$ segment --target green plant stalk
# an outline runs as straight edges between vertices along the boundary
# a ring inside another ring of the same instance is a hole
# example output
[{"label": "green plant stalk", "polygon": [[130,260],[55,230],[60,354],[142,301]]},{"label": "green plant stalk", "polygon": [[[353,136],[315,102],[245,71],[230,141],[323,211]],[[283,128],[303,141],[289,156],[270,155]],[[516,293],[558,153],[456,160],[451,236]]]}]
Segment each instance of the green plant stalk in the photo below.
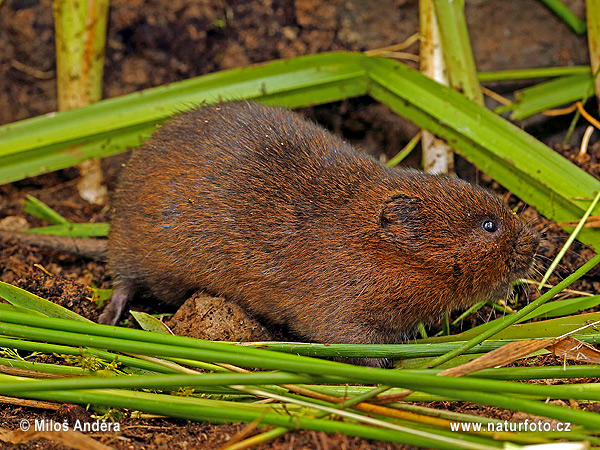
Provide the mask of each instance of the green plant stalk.
[{"label": "green plant stalk", "polygon": [[[166,401],[170,405],[165,405],[161,413],[162,415],[166,412],[173,416],[173,410],[170,404],[174,403],[178,409],[190,406],[196,411],[204,409],[205,410],[210,407],[213,414],[205,417],[201,416],[191,417],[197,420],[209,419],[214,422],[215,416],[224,415],[223,420],[242,420],[249,421],[248,417],[260,414],[259,418],[268,423],[272,422],[273,414],[268,412],[271,407],[267,405],[228,405],[227,402],[201,399],[195,399],[176,397],[166,397],[162,395],[150,394],[130,393],[114,391],[106,391],[108,396],[115,396],[115,393],[119,398],[109,403],[113,405],[116,400],[120,405],[123,399],[132,403],[136,403],[136,408],[140,409],[139,402],[141,396],[148,398],[152,396],[155,404]],[[419,439],[430,439],[435,448],[446,448],[447,443],[452,443],[456,446],[451,448],[497,448],[496,446],[488,447],[475,447],[457,440],[456,436],[439,437],[428,432],[424,431],[407,429],[403,427],[398,427],[389,422],[388,427],[393,427],[395,431],[405,432],[409,436],[415,436]],[[294,418],[291,428],[299,427],[306,427],[300,422],[304,416],[293,413],[292,408],[291,414]],[[356,433],[357,427],[349,424],[344,433],[353,435]],[[467,440],[482,442],[488,442],[480,438],[473,438],[467,437]],[[77,392],[88,396],[95,391],[79,391]],[[57,391],[55,393],[64,398],[68,393]],[[290,416],[290,408],[288,405],[284,410]],[[34,392],[33,396],[40,396]],[[279,407],[276,407],[277,410],[283,410]],[[379,439],[385,439],[380,436]],[[42,395],[47,393],[41,392]],[[331,411],[336,412],[333,408]],[[329,421],[324,422],[326,425]],[[145,409],[148,407],[141,407]]]},{"label": "green plant stalk", "polygon": [[576,125],[579,120],[581,116],[579,109],[577,109],[571,121],[564,139],[563,140],[563,145],[569,145],[570,140],[575,129]]},{"label": "green plant stalk", "polygon": [[[102,84],[108,8],[109,0],[53,0],[55,29],[58,106],[59,111],[77,108],[99,101],[102,95]],[[82,161],[79,167],[80,177],[77,184],[79,195],[85,200],[95,204],[104,204],[107,199],[107,190],[103,183],[103,176],[99,160]]]},{"label": "green plant stalk", "polygon": [[[154,372],[178,374],[179,372],[157,364],[153,364],[139,359],[89,348],[84,349],[9,338],[0,337],[0,348],[11,348],[28,351],[39,351],[43,353],[52,353],[64,355],[96,357],[108,362],[116,360],[126,367],[133,367]],[[507,380],[522,380],[546,378],[554,379],[595,377],[600,371],[600,365],[579,365],[577,366],[525,367],[484,369],[473,374],[466,375],[471,377]],[[61,374],[63,370],[67,371],[68,366],[50,364],[34,363],[27,361],[20,361],[12,359],[0,359],[1,364],[52,373],[52,370],[45,370],[56,366]],[[417,374],[421,373],[430,374],[437,374],[440,370],[423,369],[423,370],[403,369],[403,372]],[[195,361],[170,358],[181,364],[194,365]],[[440,350],[433,355],[443,354],[447,352],[445,343]],[[496,342],[493,348],[498,348],[506,342]],[[359,356],[370,356],[369,353],[360,353]],[[590,338],[591,343],[597,340]],[[72,368],[77,372],[80,368]],[[429,343],[429,347],[436,346]],[[481,344],[487,345],[489,341]],[[490,351],[491,347],[485,350]],[[224,368],[223,372],[228,373]]]},{"label": "green plant stalk", "polygon": [[0,297],[5,299],[13,305],[24,308],[28,308],[31,303],[37,305],[36,311],[51,317],[61,317],[77,321],[89,323],[93,323],[92,321],[59,305],[48,301],[34,294],[7,283],[0,282]]},{"label": "green plant stalk", "polygon": [[[360,396],[369,393],[374,389],[370,386],[338,385],[310,385],[311,390],[328,395],[339,397]],[[450,401],[451,397],[425,393],[420,391],[416,391],[409,395],[404,401],[411,402],[423,402],[428,403],[438,401]],[[393,388],[386,391],[392,394],[402,393],[407,390],[403,388]],[[515,396],[538,400],[536,399],[545,400],[545,398],[533,396],[527,396],[517,395]],[[343,407],[348,408],[354,405],[349,405],[345,399]],[[355,397],[352,398],[353,401]]]},{"label": "green plant stalk", "polygon": [[[532,414],[555,418],[562,421],[574,423],[582,425],[591,430],[600,430],[600,418],[595,414],[588,415],[585,419],[581,419],[579,410],[573,410],[567,407],[558,406],[530,400],[512,397],[493,393],[483,393],[479,391],[459,391],[443,388],[432,388],[431,391],[439,395],[455,398],[456,400],[474,402],[484,405],[500,407],[514,411],[527,412]],[[553,414],[549,416],[549,412],[545,410],[542,406],[552,406]]]},{"label": "green plant stalk", "polygon": [[480,105],[484,104],[483,95],[479,84],[465,19],[464,8],[459,2],[450,0],[434,0],[435,8],[446,65],[451,86],[456,90],[463,93],[467,98]]},{"label": "green plant stalk", "polygon": [[[577,35],[581,35],[585,34],[586,30],[586,23],[580,19],[566,6],[559,0],[539,0],[544,4],[557,16],[565,22]],[[588,15],[590,14],[590,10],[588,8]],[[589,25],[589,18],[588,23]]]},{"label": "green plant stalk", "polygon": [[110,363],[116,360],[123,365],[127,367],[161,373],[179,373],[172,369],[166,368],[160,365],[124,355],[119,355],[106,351],[89,348],[80,348],[60,345],[29,341],[22,339],[9,338],[0,336],[0,348],[5,348],[29,351],[36,351],[44,353],[77,356],[96,357]]},{"label": "green plant stalk", "polygon": [[189,360],[190,359],[170,358],[163,358],[164,360],[171,361],[177,364],[182,365],[208,370],[215,372],[227,373],[231,371],[227,369],[219,366],[217,366],[212,364]]},{"label": "green plant stalk", "polygon": [[[214,408],[215,410],[231,408],[240,411],[263,413],[270,410],[280,413],[284,413],[285,409],[280,404],[264,405],[259,403],[239,402],[234,402],[222,400],[209,399],[198,396],[185,396],[155,393],[147,396],[153,398],[154,402],[163,404],[165,409],[163,413],[173,417],[173,410],[178,407],[195,406],[200,409],[204,407]],[[33,391],[26,394],[27,397],[35,396],[39,393],[50,399],[51,393],[55,393],[59,398],[71,393],[76,399],[79,394],[104,393],[109,397],[117,398],[119,397],[133,401],[142,397],[146,397],[144,392],[127,390],[113,389],[82,390],[54,391]],[[306,408],[300,408],[295,405],[289,405],[289,411],[294,414],[303,415],[314,412],[314,410]],[[95,401],[93,405],[111,407],[112,405],[106,401]],[[115,407],[120,407],[118,400]]]},{"label": "green plant stalk", "polygon": [[[56,149],[72,147],[92,141],[98,136],[97,145],[108,138],[122,137],[129,133],[143,133],[142,139],[150,134],[156,125],[176,113],[187,110],[199,105],[234,99],[263,99],[273,103],[277,101],[276,94],[281,104],[289,107],[316,104],[366,93],[366,72],[359,62],[366,56],[355,53],[330,53],[284,60],[211,74],[106,100],[81,108],[29,119],[0,127],[0,156],[14,155],[26,151],[41,151],[57,144]],[[128,143],[137,139],[129,138]]]},{"label": "green plant stalk", "polygon": [[474,313],[478,311],[484,306],[485,306],[487,302],[486,301],[482,301],[477,303],[469,308],[461,314],[460,314],[458,318],[453,321],[452,324],[454,326],[461,322],[463,319]]},{"label": "green plant stalk", "polygon": [[480,82],[510,81],[519,80],[526,80],[542,78],[546,78],[588,74],[591,78],[592,71],[591,73],[589,66],[568,66],[564,67],[535,68],[531,69],[522,69],[498,71],[478,72],[478,78]]},{"label": "green plant stalk", "polygon": [[570,235],[558,254],[552,262],[538,285],[538,290],[541,290],[543,286],[547,281],[566,253],[584,225],[593,210],[600,199],[600,190],[581,219],[580,220],[577,226]]},{"label": "green plant stalk", "polygon": [[[307,344],[297,343],[293,344],[267,343],[240,346],[215,342],[209,343],[213,345],[226,345],[225,349],[230,352],[240,351],[244,353],[244,348],[251,348],[256,347],[269,350],[268,355],[274,356],[272,351],[296,354],[307,356],[330,356],[396,358],[417,358],[441,355],[456,348],[469,338],[459,335],[449,342],[438,339],[430,343],[393,345],[394,344],[367,344],[363,345],[349,344]],[[116,337],[161,343],[173,344],[172,342],[159,340],[156,333],[137,335],[140,331],[117,327],[109,327],[115,330],[97,334],[101,336]],[[524,339],[529,340],[529,336],[484,342],[469,351],[469,353],[486,353],[508,343]],[[8,306],[0,308],[0,318],[7,318],[10,312],[15,312],[18,316],[22,317],[21,321],[14,319],[14,323],[23,323],[34,324],[32,315],[28,312],[19,312]],[[575,328],[581,327],[598,314],[577,316],[577,320],[571,326]],[[599,337],[596,333],[589,335],[577,335],[578,339],[584,342],[595,343]],[[59,348],[50,347],[41,351],[61,353],[68,353],[69,347]],[[37,325],[45,328],[52,319],[39,315]],[[20,344],[19,340],[10,339],[5,341],[0,340],[0,345],[7,347]],[[88,331],[84,328],[74,329],[71,325],[63,329],[82,333],[93,333],[94,328]],[[190,344],[193,348],[198,347],[199,343],[209,342],[193,339]],[[186,365],[192,362],[171,357],[167,358]],[[537,337],[544,339],[551,339],[555,336],[545,334]],[[114,359],[115,355],[107,353],[105,357],[110,360]],[[37,350],[34,348],[21,346],[25,350]],[[179,345],[188,342],[183,338]],[[63,330],[59,325],[56,330]],[[66,324],[72,324],[71,320],[66,322]],[[70,351],[80,351],[75,349]]]},{"label": "green plant stalk", "polygon": [[[429,448],[456,450],[467,448],[456,439],[441,438],[414,430],[409,433],[395,430],[387,430],[375,427],[333,420],[311,418],[292,413],[284,414],[264,411],[272,406],[250,409],[247,404],[242,408],[240,404],[217,407],[210,400],[200,403],[197,398],[193,399],[171,396],[163,400],[156,394],[123,392],[102,390],[103,391],[85,391],[71,392],[65,391],[47,392],[41,391],[28,394],[27,397],[48,400],[54,399],[58,401],[109,406],[140,410],[152,413],[190,420],[214,422],[224,422],[239,421],[248,423],[258,420],[263,424],[295,429],[307,429],[332,433],[339,433],[371,439],[409,444]],[[498,446],[480,447],[483,450],[500,448]]]},{"label": "green plant stalk", "polygon": [[108,5],[109,0],[98,0],[91,2],[84,0],[56,0],[53,2],[55,23],[58,91],[58,100],[59,110],[71,109],[96,102],[101,99]]},{"label": "green plant stalk", "polygon": [[[198,387],[213,386],[280,384],[291,384],[325,382],[330,382],[332,378],[326,376],[271,372],[245,373],[206,374],[130,375],[126,376],[61,378],[57,379],[9,381],[6,377],[0,387],[0,393],[6,395],[18,395],[23,392],[64,390],[99,389],[172,389],[184,386]],[[420,381],[415,381],[420,375],[425,377],[423,387],[428,388],[433,385],[445,388],[448,383],[454,388],[467,391],[475,387],[491,393],[498,392],[500,388],[507,388],[506,393],[545,398],[571,398],[583,400],[598,400],[600,396],[600,384],[594,383],[547,386],[529,385],[492,380],[454,378],[440,377],[433,381],[433,376],[422,372],[409,371],[402,376],[413,381],[406,382],[413,386],[418,385]],[[273,389],[268,386],[264,389]]]},{"label": "green plant stalk", "polygon": [[[428,392],[430,386],[436,386],[467,390],[472,389],[472,380],[458,378],[429,376],[418,374],[418,376],[398,371],[360,367],[330,361],[314,360],[300,356],[271,352],[262,349],[242,348],[222,343],[197,340],[196,348],[171,345],[160,345],[149,342],[129,341],[123,339],[79,334],[68,332],[0,323],[0,333],[15,336],[53,342],[92,345],[121,351],[162,356],[171,356],[225,363],[268,369],[319,375],[326,372],[327,376],[351,382],[370,383],[380,383],[384,380],[390,385]],[[503,392],[515,394],[548,396],[559,398],[590,399],[600,399],[600,390],[596,392],[585,391],[585,397],[581,397],[583,390],[577,386],[535,386],[492,380],[481,380],[477,389],[483,392]],[[147,333],[150,337],[150,341],[159,337],[171,342],[186,341],[184,337]],[[72,325],[87,327],[88,331],[105,327],[101,325],[93,325],[72,322]],[[67,320],[42,318],[49,323],[71,323]],[[16,316],[20,314],[5,312],[0,314],[4,320],[9,316]],[[213,376],[222,376],[228,374],[214,374]],[[127,330],[133,332],[140,330]]]},{"label": "green plant stalk", "polygon": [[414,149],[421,139],[421,133],[417,133],[407,144],[404,148],[388,161],[386,164],[389,167],[393,167],[397,165],[407,157]]},{"label": "green plant stalk", "polygon": [[[399,427],[391,423],[387,424],[384,422],[379,421],[374,424],[393,429],[400,431],[405,431],[409,433],[417,433],[421,435],[425,435],[428,433],[421,431],[417,431],[408,429],[404,427]],[[278,397],[279,400],[284,401],[290,401],[295,402],[294,398],[299,398],[302,406],[315,407],[319,407],[313,404],[308,404],[299,396],[292,395],[292,399],[288,398]],[[466,439],[468,441],[472,441],[484,445],[489,444],[488,440],[476,437],[463,436],[462,439]],[[291,381],[286,380],[286,374],[272,374],[272,381],[282,383]],[[241,379],[240,375],[232,374],[228,380],[222,380],[233,383],[239,380],[235,379],[237,378],[245,382],[249,377],[243,374]],[[35,382],[34,380],[33,386],[35,386],[35,391],[40,390],[43,388],[47,388],[50,386],[46,383],[43,385],[39,383],[44,383],[43,381]],[[18,386],[19,383],[12,382],[8,381],[9,385],[4,385],[5,390],[10,386]],[[329,412],[335,414],[337,410],[333,408],[328,408],[325,413]],[[455,439],[457,435],[446,433],[446,436],[451,439]],[[83,388],[86,386],[79,384],[76,386],[71,386],[71,388]],[[352,414],[350,418],[356,417],[359,420],[363,420],[357,414]],[[152,383],[146,382],[143,385],[146,387],[152,387]],[[478,447],[472,447],[467,444],[463,444],[464,448],[480,448]],[[264,393],[257,391],[256,394],[260,395],[264,395]],[[340,411],[339,413],[343,415],[347,415],[350,413],[344,413]],[[182,378],[181,382],[185,384],[186,380]],[[404,421],[392,421],[395,422],[407,423]],[[32,382],[25,382],[29,385],[32,385]],[[202,380],[206,378],[206,376],[202,376]],[[327,402],[323,404],[327,407]],[[410,423],[406,424],[413,425],[415,424]],[[250,393],[254,390],[250,389]],[[69,386],[65,383],[67,388]],[[253,375],[259,375],[258,373]],[[98,384],[97,382],[92,384]],[[432,427],[428,427],[433,429],[435,431]],[[209,384],[211,384],[209,380]]]},{"label": "green plant stalk", "polygon": [[46,205],[38,199],[30,195],[27,195],[25,201],[25,212],[26,212],[36,217],[49,222],[54,225],[65,224],[71,223],[68,220]]},{"label": "green plant stalk", "polygon": [[[196,387],[215,386],[281,384],[329,383],[332,379],[326,376],[273,372],[259,372],[242,374],[236,373],[147,375],[72,377],[55,379],[10,381],[5,374],[0,377],[4,380],[0,387],[0,395],[19,395],[24,392],[45,391],[63,391],[87,389],[157,389],[166,390],[186,386]],[[429,375],[423,372],[410,371],[402,376],[413,381],[401,381],[412,386],[418,385],[420,375],[425,377],[423,388],[429,389],[432,385],[442,388],[455,388],[462,391],[468,391],[473,388],[474,383],[482,387],[483,392],[495,393],[506,387],[506,393],[545,398],[569,398],[592,401],[600,399],[600,384],[595,383],[546,386],[536,385],[527,385],[474,377],[469,380],[461,378],[441,377],[434,379],[433,374]]]},{"label": "green plant stalk", "polygon": [[17,369],[29,370],[32,371],[49,374],[54,374],[75,376],[92,375],[93,372],[82,368],[56,364],[43,363],[6,358],[0,358],[0,366],[4,366]]},{"label": "green plant stalk", "polygon": [[428,336],[424,325],[423,322],[419,322],[417,326],[418,327],[418,331],[421,338],[424,339],[428,338]]},{"label": "green plant stalk", "polygon": [[4,395],[17,395],[22,392],[65,390],[100,389],[106,388],[115,389],[172,389],[184,386],[219,386],[242,385],[317,383],[322,382],[323,377],[306,375],[277,372],[268,373],[260,372],[256,373],[203,374],[199,373],[195,375],[181,374],[157,375],[137,375],[102,377],[72,377],[55,379],[10,381],[4,376],[0,376],[3,381],[0,385],[0,392]]},{"label": "green plant stalk", "polygon": [[[228,450],[238,450],[250,448],[253,446],[273,440],[289,431],[289,429],[279,427],[236,443],[228,447]],[[440,416],[440,414],[449,413],[447,419],[451,420],[477,422],[482,420],[486,423],[485,421],[494,422],[493,420],[480,418],[476,416],[472,416],[464,414],[460,414],[425,408],[421,408],[428,411],[430,416]],[[489,440],[475,439],[475,436],[467,435],[463,435],[459,438],[465,439],[485,445],[493,445]],[[437,429],[434,431],[439,435],[443,434],[443,430]],[[460,435],[453,433],[450,437],[455,438]],[[407,408],[411,406],[417,407],[413,405],[402,404],[401,406],[406,406]],[[414,410],[412,411],[421,414],[423,411],[419,411]],[[405,422],[401,421],[393,420],[393,422]],[[342,392],[339,396],[344,396]],[[415,425],[411,423],[410,425]]]},{"label": "green plant stalk", "polygon": [[[576,337],[586,342],[595,343],[595,338],[587,334],[586,330],[582,328],[591,323],[600,320],[600,312],[580,313],[581,310],[595,307],[598,303],[600,296],[594,296],[575,299],[558,300],[545,304],[523,317],[519,318],[517,322],[518,326],[511,326],[494,336],[494,341],[500,341],[539,338],[553,338],[559,335],[576,331]],[[484,330],[503,322],[507,316],[511,316],[515,313],[510,313],[484,324],[479,325],[467,331],[448,337],[437,337],[421,340],[420,343],[435,343],[461,341],[467,341]],[[521,323],[535,318],[542,318],[546,315],[553,318],[535,322]]]},{"label": "green plant stalk", "polygon": [[596,307],[596,306],[600,305],[600,295],[595,295],[593,296],[559,300],[544,305],[528,316],[520,320],[519,322],[536,318],[540,318],[544,319],[548,318],[566,316],[579,313],[583,310]]},{"label": "green plant stalk", "polygon": [[[281,427],[279,427],[241,441],[227,447],[231,450],[249,448],[260,443],[265,443],[285,434],[290,429]],[[461,438],[471,442],[486,446],[492,444],[489,440],[467,435],[462,435]],[[438,428],[424,426],[420,425],[418,429],[422,430],[428,428],[439,436],[445,434],[452,439],[456,438],[457,434],[449,435]],[[388,417],[381,417],[381,419],[390,422],[400,424],[411,427],[410,429],[415,426],[415,422],[410,422],[392,419]],[[333,404],[333,411],[347,408],[344,403]],[[297,398],[303,401],[305,397],[287,393],[286,398]],[[321,418],[327,415],[326,411],[321,411],[315,418]],[[327,406],[332,405],[327,402],[318,402]],[[311,403],[317,400],[310,399]],[[318,389],[324,386],[317,386]],[[343,393],[336,396],[343,396]],[[464,448],[471,448],[469,445]],[[318,392],[320,390],[314,389]],[[311,387],[303,386],[309,388]]]},{"label": "green plant stalk", "polygon": [[577,75],[556,79],[542,83],[533,86],[516,92],[516,101],[510,105],[498,107],[495,111],[496,113],[512,110],[510,117],[513,121],[521,120],[543,111],[582,99],[586,99],[593,94],[594,85],[593,79],[589,73],[584,75]]},{"label": "green plant stalk", "polygon": [[[600,0],[586,0],[586,10],[588,34],[588,43],[592,73],[598,74],[600,70]],[[594,80],[596,96],[600,101],[600,79],[597,75]]]},{"label": "green plant stalk", "polygon": [[[595,378],[600,372],[600,365],[574,365],[570,366],[519,367],[483,369],[473,373],[465,375],[466,377],[502,380],[523,380],[577,378]],[[404,369],[412,373],[437,373],[442,370],[428,369],[423,369],[419,370],[413,369]]]},{"label": "green plant stalk", "polygon": [[[72,166],[87,159],[105,157],[123,152],[125,149],[138,146],[145,140],[150,137],[158,122],[140,126],[114,130],[107,132],[103,134],[77,140],[67,141],[35,148],[25,149],[19,154],[2,155],[7,147],[0,143],[0,184],[16,181],[27,177],[34,176]],[[30,123],[27,128],[32,129],[39,125]],[[62,115],[71,111],[55,114],[62,119]],[[105,101],[96,103],[102,105]],[[34,120],[39,118],[34,118],[26,120]]]},{"label": "green plant stalk", "polygon": [[[448,380],[469,382],[471,390],[473,386],[472,380],[464,380],[456,378],[437,377],[441,384],[431,383],[426,389],[437,394],[464,401],[476,402],[482,404],[531,413],[579,424],[595,430],[600,429],[600,418],[596,414],[562,407],[535,401],[518,398],[512,396],[495,394],[487,391],[481,391],[477,385],[478,391],[459,390],[444,385]],[[76,390],[70,400],[65,400],[65,396],[71,394],[70,390],[42,391],[35,390],[27,391],[21,389],[15,394],[21,397],[59,401],[73,401],[77,403],[90,403],[96,405],[104,405],[114,407],[131,407],[143,410],[147,412],[155,412],[156,410],[142,408],[138,405],[126,404],[116,399],[110,399],[110,394],[114,393],[115,389],[105,389],[97,392],[105,393],[106,397],[92,400],[88,397],[76,397],[90,391],[82,390]],[[195,398],[195,406],[201,408],[201,404],[210,404],[215,411],[214,415],[207,414],[202,416],[204,420],[208,417],[221,418],[215,406],[227,402],[212,401]],[[169,396],[170,406],[183,407],[184,398]],[[120,394],[123,399],[135,399],[142,393],[125,391]],[[158,413],[179,417],[173,410],[164,409]],[[242,405],[236,404],[235,408],[238,410],[242,408],[246,411],[251,410],[247,404]],[[235,415],[226,417],[230,420],[244,420],[244,418]],[[43,381],[23,381],[29,385],[40,383]],[[266,422],[286,427],[291,424]],[[411,388],[420,383],[416,382],[406,387]],[[61,380],[48,380],[43,382],[48,385],[50,381],[63,381]],[[193,383],[182,383],[186,385],[193,385],[195,381],[189,380]],[[179,378],[178,381],[185,381],[179,376],[173,376]],[[257,409],[257,414],[265,413]],[[72,381],[82,382],[81,378]],[[534,386],[525,384],[525,388]],[[232,404],[227,409],[233,409]],[[251,420],[257,419],[254,415]],[[126,377],[113,377],[121,379]]]},{"label": "green plant stalk", "polygon": [[[445,340],[437,343],[438,338],[428,339],[428,343],[404,344],[324,344],[296,343],[292,344],[282,343],[268,343],[251,345],[258,348],[287,353],[315,357],[334,357],[338,356],[347,357],[391,358],[402,359],[411,359],[436,356],[442,355],[456,348],[464,343],[470,335],[466,337],[459,335],[454,337],[455,341]],[[534,338],[518,338],[512,339],[508,338],[499,340],[488,340],[469,350],[464,354],[479,354],[489,352],[512,342],[527,341]],[[600,334],[582,335],[577,334],[576,338],[583,342],[594,344],[600,340]],[[547,335],[534,339],[554,339],[556,336],[546,332]],[[577,328],[590,321],[586,319],[578,320]]]},{"label": "green plant stalk", "polygon": [[[502,341],[541,338],[551,339],[569,333],[573,333],[573,337],[592,344],[596,343],[599,338],[595,335],[584,335],[585,331],[589,329],[589,325],[600,320],[600,312],[580,314],[524,324],[518,324],[518,326],[511,326],[497,333],[493,338],[497,341]],[[455,341],[467,341],[478,335],[482,332],[502,322],[504,319],[491,322],[492,326],[473,330],[469,330],[451,338]],[[450,340],[444,337],[427,339],[428,343],[442,342]]]},{"label": "green plant stalk", "polygon": [[109,223],[70,223],[66,224],[63,224],[32,228],[23,231],[29,233],[46,234],[51,235],[64,236],[88,238],[93,237],[104,237],[108,235],[109,229]]}]

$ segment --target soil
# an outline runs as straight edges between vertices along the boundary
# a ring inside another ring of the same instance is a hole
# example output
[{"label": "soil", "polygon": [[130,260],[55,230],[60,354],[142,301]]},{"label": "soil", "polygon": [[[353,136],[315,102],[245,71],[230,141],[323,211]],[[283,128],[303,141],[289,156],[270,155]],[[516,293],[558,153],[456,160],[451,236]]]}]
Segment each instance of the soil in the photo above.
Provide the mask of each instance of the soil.
[{"label": "soil", "polygon": [[[417,0],[202,0],[113,0],[111,4],[105,65],[104,96],[108,98],[208,73],[274,59],[334,50],[364,51],[402,42],[418,31]],[[586,38],[576,36],[537,0],[468,0],[466,10],[476,64],[480,70],[492,70],[588,64]],[[56,111],[54,38],[51,0],[5,0],[0,6],[0,125]],[[96,321],[99,313],[93,302],[91,287],[111,288],[111,282],[104,263],[6,240],[0,242],[0,279],[56,302]],[[381,158],[391,158],[417,131],[416,127],[370,99],[359,98],[301,110],[306,115],[349,140],[359,148]],[[23,199],[31,194],[73,222],[107,222],[109,205],[90,205],[77,195],[78,170],[72,168],[0,186],[0,229],[18,229],[47,225],[24,211]],[[248,426],[243,424],[215,425],[174,420],[122,418],[122,435],[115,441],[105,434],[90,436],[116,449],[216,449]],[[396,449],[404,446],[315,432],[295,431],[256,449]],[[543,269],[564,243],[567,234],[492,181],[487,182],[543,234],[538,271]],[[71,406],[56,410],[4,404],[0,411],[0,428],[15,430],[23,417],[60,420],[74,413]],[[228,309],[221,299],[192,298],[170,323],[176,330],[198,329],[193,311],[202,303],[209,324],[221,321],[214,313]],[[592,256],[592,250],[576,242],[549,282],[557,283]],[[550,119],[522,124],[546,142],[557,142],[557,136],[567,128],[563,119]],[[222,339],[255,340],[264,331],[242,313],[234,319],[241,331],[226,326]],[[435,405],[439,407],[509,420],[512,412],[454,402]],[[120,167],[128,155],[120,155],[101,161],[109,193],[114,190]],[[60,450],[70,448],[57,442],[39,439],[23,444],[3,444],[3,449],[45,449]],[[600,145],[591,146],[588,159],[575,162],[595,176],[600,175]],[[596,271],[572,288],[597,293],[600,288]],[[135,310],[174,313],[173,308],[139,302],[130,306]],[[463,323],[464,329],[493,317],[494,312],[486,308]],[[580,18],[584,16],[584,0],[564,1]],[[516,88],[513,82],[489,86],[503,93]],[[577,149],[557,146],[557,150],[574,160]],[[535,289],[526,289],[518,302],[537,297]],[[418,166],[419,152],[414,152],[406,164]],[[572,143],[578,143],[583,127],[575,132]],[[413,45],[405,51],[416,54],[419,45]],[[477,177],[470,169],[462,175]],[[248,329],[259,334],[243,335]]]}]

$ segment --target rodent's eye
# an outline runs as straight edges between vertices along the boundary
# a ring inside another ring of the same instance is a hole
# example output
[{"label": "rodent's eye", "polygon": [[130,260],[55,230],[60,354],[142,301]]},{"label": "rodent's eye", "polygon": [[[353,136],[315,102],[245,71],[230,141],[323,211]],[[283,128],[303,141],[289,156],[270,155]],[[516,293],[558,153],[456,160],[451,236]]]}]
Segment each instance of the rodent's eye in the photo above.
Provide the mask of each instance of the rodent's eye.
[{"label": "rodent's eye", "polygon": [[498,229],[497,223],[493,220],[489,219],[485,219],[482,223],[482,227],[486,232],[493,233],[497,231]]}]

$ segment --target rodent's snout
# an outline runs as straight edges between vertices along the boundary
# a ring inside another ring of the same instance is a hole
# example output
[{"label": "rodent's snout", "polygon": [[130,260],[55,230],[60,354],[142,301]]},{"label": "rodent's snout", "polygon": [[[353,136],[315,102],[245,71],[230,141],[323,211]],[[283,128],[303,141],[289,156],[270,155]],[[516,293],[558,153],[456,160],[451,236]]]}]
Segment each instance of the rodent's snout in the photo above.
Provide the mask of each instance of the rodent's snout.
[{"label": "rodent's snout", "polygon": [[515,240],[512,261],[509,262],[511,277],[518,278],[527,274],[533,267],[534,259],[540,240],[539,234],[533,230],[527,227],[523,227],[520,231]]}]

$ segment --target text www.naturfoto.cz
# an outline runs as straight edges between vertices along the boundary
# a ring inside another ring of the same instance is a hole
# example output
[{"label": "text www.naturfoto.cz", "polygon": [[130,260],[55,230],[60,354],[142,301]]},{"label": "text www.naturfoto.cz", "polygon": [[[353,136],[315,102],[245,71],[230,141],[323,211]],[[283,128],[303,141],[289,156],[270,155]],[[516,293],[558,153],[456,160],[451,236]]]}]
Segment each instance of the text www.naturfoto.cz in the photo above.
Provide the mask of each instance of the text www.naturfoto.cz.
[{"label": "text www.naturfoto.cz", "polygon": [[531,421],[527,419],[522,422],[512,422],[504,421],[488,423],[487,424],[470,422],[450,422],[450,428],[452,431],[471,432],[478,432],[482,431],[487,432],[534,432],[539,431],[548,432],[552,431],[567,432],[571,431],[571,423],[567,422],[548,422],[540,420],[536,421]]}]

